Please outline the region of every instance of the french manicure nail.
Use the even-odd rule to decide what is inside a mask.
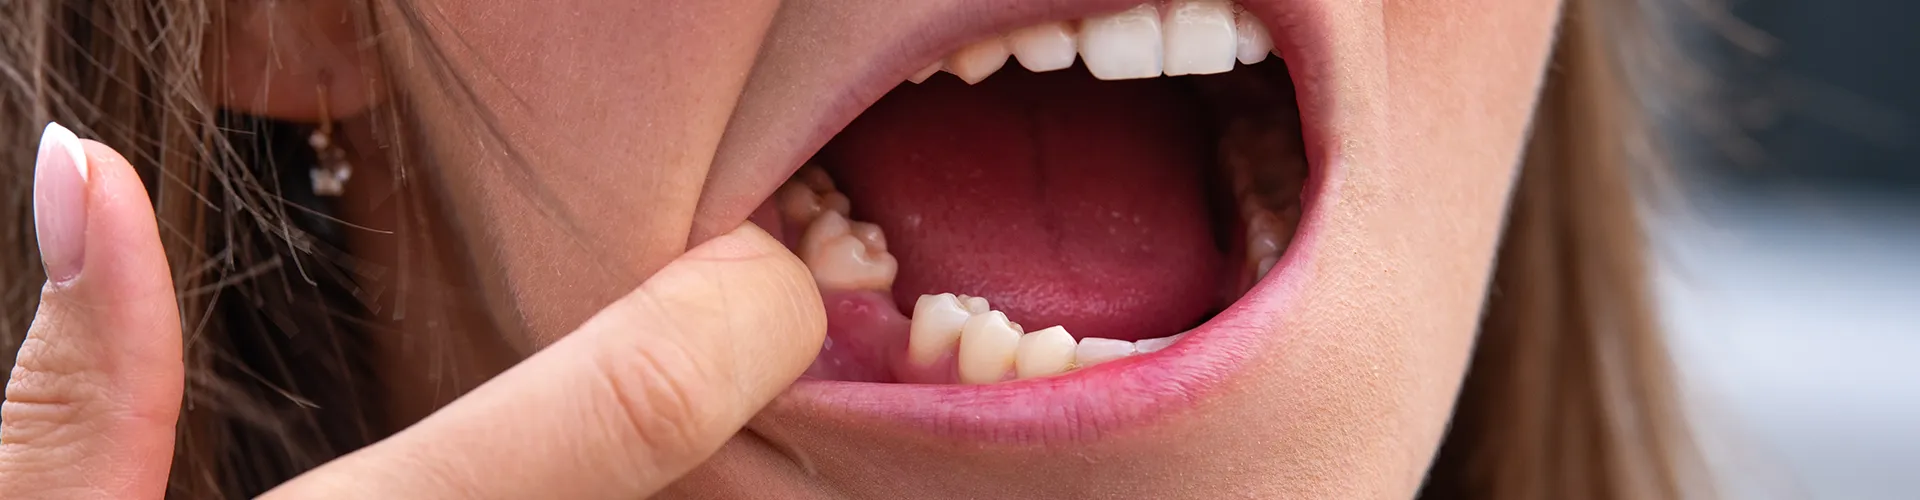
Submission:
[[[78,275],[84,262],[89,170],[86,154],[78,136],[58,123],[49,123],[42,136],[37,156],[34,179],[34,201],[33,208],[37,241],[44,269],[50,282],[65,283]]]

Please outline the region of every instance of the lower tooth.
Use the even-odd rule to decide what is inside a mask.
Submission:
[[[802,224],[810,222],[816,218],[822,210],[820,196],[810,188],[799,183],[789,182],[781,187],[776,195],[781,212],[786,219],[793,222]]]
[[[984,314],[973,315],[962,327],[957,366],[959,378],[962,383],[973,384],[999,383],[1014,366],[1016,352],[1022,335],[1012,326],[1003,313],[996,311],[990,311]]]
[[[922,295],[915,305],[909,328],[909,354],[911,361],[921,366],[931,365],[950,352],[960,340],[963,326],[975,314],[966,308],[956,296],[944,293],[937,295]]]
[[[1165,348],[1178,341],[1185,333],[1167,337],[1144,339],[1135,343],[1137,352],[1141,354],[1156,352]]]
[[[1017,378],[1024,379],[1048,376],[1066,372],[1073,365],[1076,346],[1075,340],[1063,327],[1054,326],[1022,336],[1018,344],[1015,361]]]
[[[1136,347],[1134,343],[1120,340],[1090,337],[1081,339],[1076,347],[1075,354],[1076,364],[1082,368],[1130,356],[1136,353]]]
[[[811,224],[802,238],[800,255],[804,263],[811,269],[816,282],[824,290],[889,290],[898,270],[897,261],[882,248],[875,248],[855,234],[854,225],[837,212],[827,210]],[[870,228],[863,226],[860,232],[873,232],[871,238],[882,238],[877,227]]]

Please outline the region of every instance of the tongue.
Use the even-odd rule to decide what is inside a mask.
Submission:
[[[858,118],[822,152],[823,161],[854,205],[854,218],[881,225],[901,266],[893,291],[897,303],[910,308],[921,294],[949,292],[980,296],[1029,330],[1060,324],[1077,336],[1133,340],[1171,335],[1196,325],[1218,306],[1223,257],[1214,235],[1205,195],[1212,155],[1195,100],[1167,78],[1099,83],[1079,68],[1037,75],[1009,67],[978,86],[968,86],[947,75],[896,89]]]

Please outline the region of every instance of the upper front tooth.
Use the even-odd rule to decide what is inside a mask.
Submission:
[[[1266,27],[1262,24],[1249,12],[1241,12],[1236,19],[1236,48],[1237,58],[1239,62],[1250,65],[1263,61],[1273,49],[1272,41]]]
[[[802,238],[800,257],[812,272],[816,282],[822,289],[839,290],[884,290],[890,288],[897,273],[898,265],[894,257],[881,248],[875,248],[855,235],[854,225],[838,212],[824,211],[807,229]],[[877,227],[870,228],[862,227],[858,232],[862,234],[875,233],[870,238],[880,238]]]
[[[1237,38],[1233,5],[1225,0],[1177,0],[1169,6],[1165,16],[1165,75],[1172,76],[1195,74],[1212,74],[1231,71],[1235,63]]]
[[[1149,2],[1115,14],[1089,18],[1083,22],[1080,38],[1081,55],[1092,75],[1101,80],[1112,80],[1156,77],[1162,75],[1162,36],[1158,10],[1155,3]]]
[[[966,309],[951,292],[937,295],[922,295],[916,303],[910,323],[909,356],[914,363],[924,366],[934,363],[942,356],[951,352],[960,339],[963,326],[974,313]]]
[[[1017,30],[1008,36],[1009,45],[1022,66],[1033,72],[1043,72],[1064,69],[1072,66],[1078,52],[1076,38],[1067,22],[1052,22]]]
[[[1016,355],[1016,377],[1022,379],[1047,376],[1062,373],[1070,369],[1074,361],[1076,344],[1072,336],[1061,326],[1054,326],[1024,335],[1020,338]]]
[[[969,84],[978,83],[1003,67],[1007,59],[1011,54],[1006,42],[1002,37],[995,36],[969,45],[954,53],[946,62],[946,70],[956,75]]]
[[[1014,366],[1016,353],[1021,335],[1000,311],[991,311],[974,315],[963,325],[958,358],[958,374],[961,383],[980,384],[999,382]]]
[[[1076,348],[1075,354],[1076,364],[1082,368],[1109,361],[1126,357],[1135,354],[1136,347],[1134,343],[1112,339],[1090,337],[1081,339]]]

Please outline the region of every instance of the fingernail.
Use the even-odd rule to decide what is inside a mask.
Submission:
[[[49,123],[42,136],[38,152],[34,180],[34,213],[37,241],[44,269],[50,282],[63,283],[78,275],[84,262],[89,170],[86,155],[78,136],[58,123]]]

